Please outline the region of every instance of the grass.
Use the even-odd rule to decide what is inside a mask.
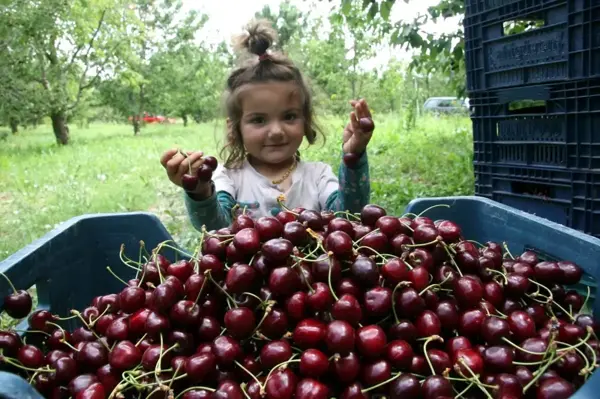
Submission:
[[[70,218],[85,213],[144,211],[156,213],[177,241],[184,246],[197,236],[186,217],[180,190],[169,182],[159,162],[160,154],[167,148],[201,149],[216,156],[217,142],[222,136],[222,123],[207,123],[185,127],[181,125],[147,126],[137,138],[133,136],[131,127],[127,125],[95,124],[86,129],[71,126],[72,144],[62,148],[55,144],[50,126],[44,126],[5,137],[0,146],[0,261]],[[389,115],[376,118],[377,127],[369,149],[372,192],[371,201],[385,207],[390,213],[399,214],[410,200],[421,197],[472,194],[474,183],[472,165],[472,135],[468,118],[442,118],[424,117],[418,120],[417,126],[409,131],[403,128],[402,117]],[[308,159],[329,162],[336,171],[340,160],[341,133],[345,120],[329,118],[323,122],[328,136],[325,144],[319,143],[308,149],[303,148],[303,156]]]

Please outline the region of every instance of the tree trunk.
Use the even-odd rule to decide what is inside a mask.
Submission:
[[[10,117],[9,119],[9,123],[12,134],[17,134],[18,132],[18,119],[14,118],[15,117]]]
[[[186,114],[185,114],[182,116],[183,122],[184,127],[187,127],[188,125],[188,118]]]
[[[137,136],[140,132],[141,128],[140,123],[140,118],[138,117],[134,117],[133,122],[134,135]]]
[[[64,111],[57,111],[50,114],[52,122],[53,130],[58,144],[63,145],[67,145],[69,142],[69,131]]]

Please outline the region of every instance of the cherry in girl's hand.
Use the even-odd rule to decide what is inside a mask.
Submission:
[[[360,154],[365,151],[368,144],[372,136],[374,128],[375,127],[367,104],[365,100],[362,99],[357,101],[353,100],[350,103],[354,109],[350,114],[350,121],[344,130],[343,141],[343,150],[345,154],[351,153]]]

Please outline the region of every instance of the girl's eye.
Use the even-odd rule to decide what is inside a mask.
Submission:
[[[263,124],[265,122],[265,118],[263,117],[258,116],[251,119],[251,123],[256,124]]]
[[[290,113],[285,116],[285,119],[289,121],[293,121],[293,120],[297,119],[297,115],[294,113]]]

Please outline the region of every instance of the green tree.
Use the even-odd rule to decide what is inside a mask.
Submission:
[[[462,28],[462,20],[458,23],[456,31],[448,34],[443,34],[437,37],[424,31],[423,26],[430,21],[434,22],[452,17],[463,17],[465,8],[464,0],[440,0],[438,4],[428,8],[427,15],[419,15],[411,21],[390,21],[390,13],[397,0],[382,0],[378,2],[369,0],[361,1],[361,6],[366,12],[367,17],[366,22],[383,37],[387,38],[391,44],[417,50],[417,54],[410,63],[410,68],[425,74],[433,73],[446,75],[450,77],[448,82],[460,96],[465,92],[464,32]],[[341,10],[344,15],[352,14],[355,0],[341,0]],[[407,3],[411,1],[415,2],[419,0],[403,0]]]
[[[287,50],[290,42],[293,38],[301,34],[307,27],[307,21],[306,17],[295,5],[291,4],[290,0],[286,0],[280,3],[278,12],[274,14],[269,5],[265,5],[261,11],[255,13],[255,18],[263,18],[271,21],[278,32],[278,39],[275,48]]]
[[[34,109],[42,108],[50,116],[57,143],[64,145],[69,143],[68,117],[85,98],[89,90],[95,86],[104,72],[113,68],[119,56],[119,48],[126,40],[125,27],[128,23],[127,2],[123,0],[46,0],[42,2],[31,0],[6,0],[2,9],[0,24],[0,33],[7,58],[0,65],[2,69],[0,73],[18,77],[15,81],[13,93],[18,91],[22,95],[13,106],[25,103],[33,104]],[[41,98],[46,103],[46,107],[40,107]],[[38,88],[30,87],[31,82],[37,83]]]

